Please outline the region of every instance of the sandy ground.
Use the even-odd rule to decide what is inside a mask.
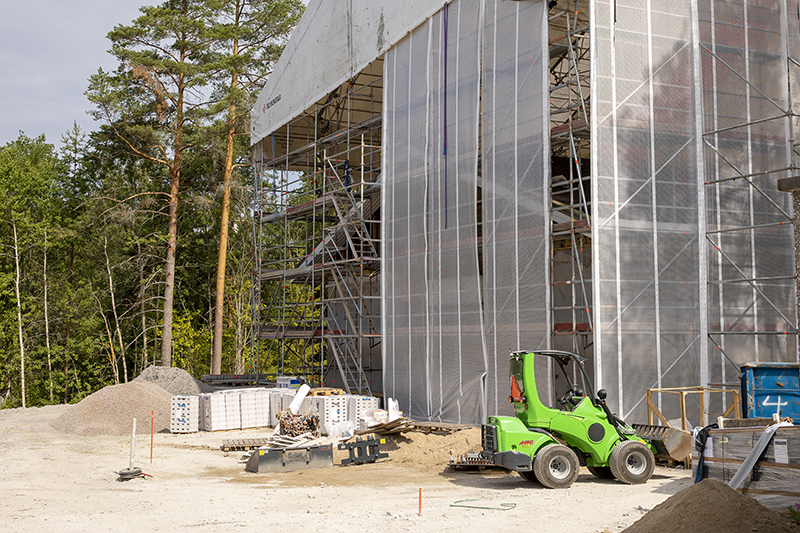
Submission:
[[[553,533],[618,532],[633,523],[651,508],[691,484],[689,471],[658,467],[649,483],[633,487],[610,480],[597,480],[584,469],[569,490],[549,490],[513,474],[495,471],[479,472],[452,472],[444,466],[427,467],[391,459],[414,441],[413,434],[388,447],[390,457],[373,464],[341,467],[340,460],[346,452],[337,452],[333,468],[270,474],[245,473],[240,452],[224,453],[219,449],[224,439],[267,437],[268,430],[205,432],[185,435],[155,434],[152,465],[150,461],[150,436],[138,436],[135,464],[153,478],[118,482],[116,472],[129,466],[130,436],[83,437],[59,434],[48,423],[66,410],[67,406],[0,410],[0,531],[266,531],[435,531],[440,532],[523,530]],[[422,492],[422,514],[418,512],[420,488]]]

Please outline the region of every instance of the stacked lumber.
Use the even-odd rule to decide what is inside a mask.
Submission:
[[[800,501],[800,425],[779,428],[750,474],[737,490],[752,497],[767,507],[781,511]],[[764,431],[764,426],[716,429],[710,431],[705,450],[703,477],[717,480],[727,483],[731,480]],[[699,455],[695,449],[692,455],[693,459],[692,463],[695,476]]]
[[[414,428],[414,420],[407,417],[401,417],[389,422],[370,426],[367,430],[359,433],[373,433],[381,435],[396,434],[413,430]]]

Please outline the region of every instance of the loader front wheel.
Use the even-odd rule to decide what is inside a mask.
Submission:
[[[536,479],[543,485],[548,488],[566,488],[570,486],[578,476],[579,468],[579,462],[575,453],[569,447],[559,444],[551,444],[542,448],[536,455],[533,464]]]
[[[535,475],[534,471],[530,470],[532,471],[522,471],[518,472],[520,476],[529,481],[533,482],[537,482],[538,480]]]
[[[611,471],[616,479],[624,483],[631,484],[639,484],[644,483],[653,475],[655,464],[655,459],[650,449],[644,443],[637,441],[621,441],[612,451],[609,463]]]

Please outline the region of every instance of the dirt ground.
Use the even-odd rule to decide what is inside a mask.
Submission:
[[[340,466],[345,453],[337,451],[333,468],[270,474],[245,473],[240,452],[223,453],[220,448],[224,439],[268,437],[269,430],[209,432],[181,435],[158,432],[154,437],[153,458],[150,464],[150,435],[138,435],[135,465],[153,477],[119,482],[115,473],[129,465],[130,436],[81,436],[58,433],[49,424],[69,407],[63,406],[0,411],[0,531],[72,532],[77,531],[294,531],[311,528],[318,531],[425,531],[460,532],[464,529],[494,531],[512,528],[560,533],[621,531],[662,501],[691,484],[689,471],[659,467],[646,485],[630,486],[611,480],[597,480],[585,470],[568,490],[549,490],[507,472],[452,472],[446,468],[446,455],[471,451],[449,447],[476,446],[476,433],[444,437],[410,432],[386,445],[389,457],[371,465]],[[419,490],[422,489],[422,511],[419,515]]]

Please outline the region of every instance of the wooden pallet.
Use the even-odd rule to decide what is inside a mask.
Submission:
[[[251,438],[247,439],[234,439],[224,440],[221,449],[226,452],[231,451],[247,451],[267,445],[269,442],[269,438]]]
[[[459,424],[442,422],[414,421],[411,428],[416,431],[421,431],[427,434],[433,433],[450,434],[465,429],[469,429],[475,426]]]
[[[359,432],[360,434],[371,433],[382,435],[396,434],[412,430],[415,421],[406,417],[402,417],[390,422],[370,427],[365,431]]]
[[[344,391],[338,388],[321,387],[310,389],[308,396],[329,396],[344,395]]]

